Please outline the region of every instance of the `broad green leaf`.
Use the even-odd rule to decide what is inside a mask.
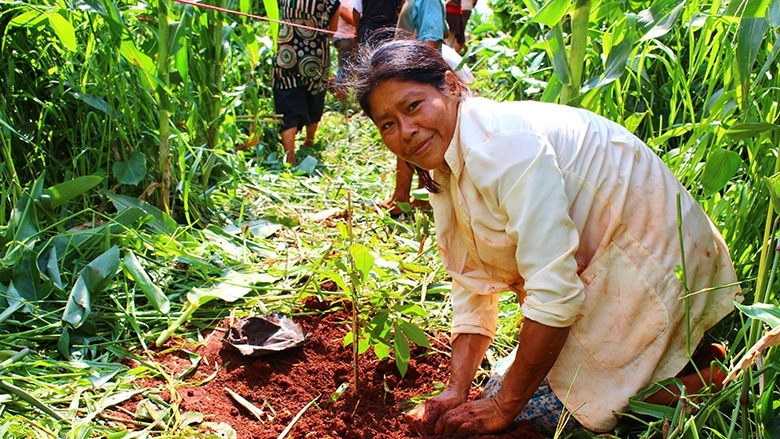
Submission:
[[[228,269],[224,274],[220,282],[208,289],[196,287],[191,290],[187,295],[188,302],[196,306],[200,306],[214,299],[219,299],[228,302],[233,302],[243,297],[253,290],[251,286],[257,283],[272,283],[278,279],[265,273],[243,273]]]
[[[638,14],[637,19],[638,29],[640,37],[639,41],[643,41],[660,37],[668,33],[684,8],[685,0],[655,0],[649,8],[642,11]]]
[[[384,360],[388,358],[390,354],[390,347],[385,343],[380,341],[374,345],[374,352],[376,356],[379,360]]]
[[[405,315],[410,316],[427,317],[427,312],[418,304],[406,304],[398,305],[393,308],[393,309]]]
[[[107,15],[106,11],[103,6],[99,0],[74,0],[73,5],[78,10],[91,12],[96,13],[105,17]]]
[[[767,17],[770,27],[777,29],[776,28],[780,27],[780,0],[770,0],[770,4],[767,13]],[[777,46],[777,44],[774,45]]]
[[[370,271],[374,264],[374,259],[366,247],[359,244],[354,244],[350,246],[350,253],[352,256],[355,264],[355,268],[360,272],[361,286],[367,278]]]
[[[62,325],[62,330],[58,339],[57,344],[57,350],[66,358],[70,358],[70,329],[66,325]]]
[[[410,323],[403,320],[397,320],[396,322],[399,326],[404,335],[411,341],[419,346],[424,347],[430,347],[430,344],[426,335],[421,329],[414,325]]]
[[[707,195],[711,195],[721,190],[736,173],[743,164],[741,157],[736,152],[723,149],[716,149],[710,153],[706,161],[702,175],[702,185]]]
[[[154,221],[150,223],[156,231],[168,235],[173,235],[179,228],[178,224],[169,216],[156,207],[142,200],[136,198],[109,192],[103,193],[111,200],[117,210],[121,212],[130,208],[136,208],[140,209],[154,217]]]
[[[50,187],[44,190],[42,194],[41,199],[45,206],[50,209],[54,209],[67,202],[77,197],[82,195],[99,184],[104,178],[96,175],[90,175],[73,179]]]
[[[120,183],[130,185],[136,185],[142,181],[147,171],[145,155],[139,151],[134,151],[130,156],[127,161],[121,162],[113,162],[112,169],[115,176]]]
[[[726,135],[730,138],[736,140],[743,140],[754,137],[765,132],[775,130],[780,128],[780,125],[764,122],[759,122],[755,123],[746,123],[734,125],[726,131]]]
[[[127,276],[133,279],[155,309],[160,313],[167,314],[170,310],[170,303],[168,298],[159,287],[154,283],[140,263],[133,252],[129,252],[124,256],[123,268]]]
[[[735,301],[735,306],[742,312],[750,318],[760,320],[768,324],[774,328],[780,325],[780,307],[764,303],[756,303],[752,305],[744,305]]]
[[[49,296],[53,289],[53,284],[51,280],[42,275],[38,268],[37,255],[35,251],[28,249],[24,249],[19,260],[16,265],[13,272],[13,279],[9,286],[7,293],[9,305],[14,305],[14,303],[21,300],[27,304],[23,309],[24,312],[30,312],[32,307],[38,305]]]
[[[354,333],[351,331],[349,331],[345,336],[343,340],[343,346],[346,347],[350,345],[354,340]]]
[[[58,261],[57,250],[55,246],[51,246],[47,253],[46,262],[45,268],[46,272],[45,274],[51,279],[55,287],[61,290],[63,289],[63,285],[59,268]]]
[[[156,78],[158,73],[156,65],[152,58],[137,49],[131,40],[126,39],[122,41],[120,48],[120,54],[132,64],[141,69],[150,87],[156,87],[159,81]]]
[[[338,285],[340,289],[345,292],[350,292],[351,288],[347,285],[344,279],[341,274],[335,271],[327,271],[323,274]]]
[[[739,27],[737,32],[735,53],[736,59],[735,65],[738,81],[746,91],[753,69],[753,65],[764,41],[769,26],[764,18],[744,18],[740,20]]]
[[[769,189],[771,203],[776,213],[780,213],[780,172],[770,177],[764,177],[764,181]]]
[[[772,0],[733,0],[728,3],[724,16],[743,18],[764,18],[766,15]]]
[[[6,236],[11,239],[8,240],[13,244],[7,248],[0,249],[0,253],[6,249],[6,256],[39,233],[38,208],[35,201],[39,199],[43,190],[43,185],[44,175],[33,182],[28,193],[24,194],[16,204],[7,226]]]
[[[66,48],[72,52],[77,51],[77,41],[74,28],[70,22],[57,12],[53,12],[48,15],[49,22],[60,41]]]
[[[571,4],[571,0],[548,0],[540,10],[533,17],[531,21],[536,23],[540,23],[550,27],[552,27],[559,23],[568,10]]]
[[[548,55],[552,61],[553,66],[553,70],[557,76],[560,83],[567,86],[571,84],[571,76],[562,31],[559,24],[546,34],[545,39],[546,47]]]
[[[359,339],[358,346],[358,354],[361,355],[365,353],[371,346],[370,340],[369,338],[364,336]]]
[[[307,155],[295,168],[295,171],[302,173],[306,175],[312,175],[316,169],[318,162],[316,158]]]
[[[345,240],[349,238],[349,232],[347,224],[342,221],[342,222],[337,223],[337,228],[341,237],[341,238]]]
[[[35,27],[40,24],[43,20],[47,18],[47,14],[41,12],[41,11],[30,8],[31,9],[14,17],[9,23],[9,27],[25,27],[30,28]]]
[[[773,45],[771,54],[768,55],[761,69],[757,74],[756,77],[762,79],[766,77],[767,72],[768,72],[775,67],[777,58],[780,53],[780,33],[776,32],[774,34],[774,39],[775,43]],[[780,27],[780,6],[777,7],[778,23],[777,27]],[[780,5],[780,1],[776,1],[774,4]]]
[[[585,89],[588,90],[604,86],[620,78],[626,72],[626,64],[632,52],[632,43],[625,39],[617,45],[613,47],[610,51],[607,59],[604,73],[600,76],[588,82]]]
[[[109,105],[106,101],[99,97],[92,95],[85,94],[74,91],[70,91],[69,93],[79,100],[85,103],[93,108],[98,110],[103,113],[111,115],[112,114],[111,109]]]
[[[276,0],[262,0],[266,11],[267,17],[273,20],[269,22],[269,30],[273,40],[273,48],[275,52],[278,40],[278,29],[279,25],[276,21],[280,19],[278,4]]]
[[[81,270],[67,301],[62,320],[70,324],[75,328],[79,328],[85,321],[91,310],[92,303],[111,281],[115,275],[120,264],[119,251],[118,246],[112,246],[109,250],[97,257]]]
[[[404,377],[407,370],[411,354],[409,345],[407,340],[398,326],[395,327],[394,344],[394,353],[396,364],[401,376]]]

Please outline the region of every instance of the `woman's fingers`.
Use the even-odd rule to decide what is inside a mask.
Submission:
[[[513,418],[507,416],[505,412],[499,408],[495,400],[491,399],[483,399],[464,404],[442,415],[436,423],[434,430],[435,434],[447,437],[452,436],[460,436],[470,434],[488,434],[500,432],[512,424]]]
[[[429,400],[407,413],[406,419],[411,428],[420,435],[428,435],[433,434],[435,426],[442,416],[450,410],[462,404],[465,398],[446,388],[441,394]]]

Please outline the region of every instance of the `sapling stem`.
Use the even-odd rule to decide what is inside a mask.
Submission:
[[[353,359],[353,376],[354,384],[353,388],[354,394],[358,394],[359,390],[359,370],[358,366],[359,346],[359,331],[358,300],[359,299],[358,290],[359,286],[355,284],[354,274],[356,270],[354,258],[348,248],[348,257],[351,273],[350,278],[352,286],[351,290],[352,312],[352,327],[353,339],[352,343]],[[350,249],[354,239],[352,223],[353,212],[351,198],[351,192],[347,192],[348,212],[347,225],[349,244]]]

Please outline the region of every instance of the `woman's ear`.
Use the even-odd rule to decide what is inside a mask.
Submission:
[[[460,84],[455,74],[451,70],[446,71],[444,76],[446,89],[447,89],[452,97],[459,99],[461,91],[460,88]]]

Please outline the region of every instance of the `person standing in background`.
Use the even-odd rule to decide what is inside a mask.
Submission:
[[[341,0],[338,15],[338,22],[336,32],[333,38],[333,44],[337,51],[338,55],[338,69],[333,86],[334,94],[342,101],[347,98],[347,91],[343,85],[347,79],[347,68],[352,60],[358,47],[356,31],[353,13],[352,0]]]
[[[461,11],[464,30],[465,35],[465,30],[473,9],[477,4],[478,0],[461,0]]]
[[[340,4],[339,0],[279,0],[280,17],[282,22],[279,27],[278,44],[273,70],[273,83],[274,103],[276,114],[282,114],[281,139],[286,156],[286,162],[294,166],[295,139],[298,132],[304,126],[306,130],[305,147],[312,147],[318,124],[323,114],[330,69],[329,31],[334,32],[337,24],[336,15]]]
[[[403,0],[353,0],[352,4],[353,8],[353,17],[354,25],[357,30],[358,44],[363,46],[367,41],[374,45],[384,41],[394,38],[395,28],[398,20],[398,16]]]
[[[449,28],[449,32],[445,40],[446,44],[453,48],[456,52],[460,53],[465,44],[465,24],[462,15],[461,0],[447,0],[445,5],[446,7],[446,22]]]

